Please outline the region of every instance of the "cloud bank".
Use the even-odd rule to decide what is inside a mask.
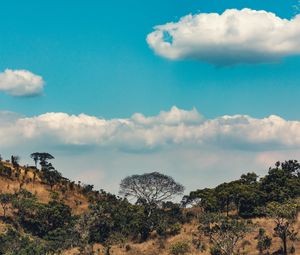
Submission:
[[[277,61],[283,57],[300,54],[300,14],[289,20],[281,18],[270,12],[247,9],[238,10],[236,9],[228,9],[223,14],[211,13],[202,13],[194,15],[188,15],[183,17],[177,22],[172,22],[161,25],[155,26],[154,31],[147,36],[147,41],[149,45],[158,55],[172,60],[191,59],[207,62],[217,65],[231,65],[243,63],[256,63]]]
[[[274,115],[261,119],[253,118],[247,115],[222,116],[214,119],[205,119],[195,108],[190,111],[181,110],[174,106],[168,111],[162,112],[155,116],[147,117],[140,113],[136,113],[132,117],[124,119],[104,119],[84,114],[76,115],[69,115],[65,113],[48,113],[33,117],[8,117],[9,113],[0,114],[0,131],[1,147],[5,147],[5,144],[15,145],[36,143],[40,145],[80,146],[91,146],[136,152],[154,150],[175,146],[190,148],[226,148],[245,151],[273,151],[285,149],[300,149],[300,121],[289,121]]]
[[[31,72],[26,70],[16,70],[6,69],[4,72],[0,73],[0,91],[2,91],[12,96],[19,97],[36,96],[41,94],[43,90],[44,85],[44,81],[42,77]]]

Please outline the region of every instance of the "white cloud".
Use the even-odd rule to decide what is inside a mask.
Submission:
[[[147,41],[150,47],[159,55],[172,60],[183,59],[193,59],[212,63],[216,65],[231,65],[241,63],[253,63],[277,61],[277,60],[287,56],[300,54],[300,14],[289,20],[281,18],[270,12],[247,9],[238,10],[236,9],[228,9],[223,14],[211,13],[202,13],[194,15],[188,15],[183,17],[177,22],[172,22],[162,25],[156,26],[154,31],[147,36]]]
[[[216,185],[222,182],[235,179],[247,171],[254,171],[263,176],[269,167],[279,160],[297,159],[300,154],[300,121],[289,121],[276,116],[271,116],[264,118],[255,118],[245,115],[223,116],[212,119],[206,119],[195,109],[188,111],[172,107],[170,111],[163,111],[155,116],[145,116],[139,113],[124,119],[105,119],[83,114],[77,115],[71,115],[64,113],[48,113],[33,117],[26,117],[10,112],[0,112],[0,154],[5,158],[9,158],[13,154],[20,155],[23,164],[34,164],[28,155],[35,151],[47,151],[55,156],[54,166],[68,178],[80,180],[87,183],[95,184],[97,188],[101,188],[113,192],[117,192],[120,180],[128,175],[153,171],[159,171],[172,176],[186,186],[188,191]]]
[[[25,70],[16,70],[6,69],[4,72],[0,73],[0,91],[2,91],[10,95],[18,97],[29,96],[36,96],[42,93],[44,85],[44,81],[42,77],[32,73],[32,72]]]
[[[147,117],[141,114],[134,114],[131,118],[123,119],[104,119],[83,114],[77,115],[69,115],[65,113],[48,113],[34,117],[9,118],[4,114],[6,122],[0,120],[0,138],[3,142],[1,147],[5,146],[5,143],[13,144],[34,142],[43,145],[80,146],[94,146],[104,148],[116,148],[121,150],[144,151],[174,146],[203,148],[208,147],[227,148],[245,151],[291,149],[300,148],[300,121],[289,121],[274,115],[261,119],[253,118],[246,115],[223,116],[215,119],[204,119],[200,113],[195,109],[187,111],[174,107],[168,112],[161,112],[157,116]]]

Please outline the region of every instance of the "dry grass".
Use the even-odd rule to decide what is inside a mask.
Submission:
[[[209,255],[209,242],[206,238],[202,240],[207,248],[204,252],[197,251],[196,247],[193,244],[192,239],[198,238],[197,221],[192,223],[183,225],[181,233],[179,235],[162,240],[155,238],[141,244],[137,243],[128,242],[127,244],[113,246],[111,250],[111,255],[170,255],[170,246],[175,243],[181,241],[186,242],[191,246],[191,251],[185,255]],[[248,255],[257,255],[259,254],[256,248],[257,242],[255,238],[257,234],[260,227],[266,229],[267,234],[273,238],[272,243],[272,247],[271,252],[274,252],[278,250],[280,246],[280,240],[272,236],[274,225],[274,221],[271,219],[262,218],[260,219],[254,219],[253,222],[257,224],[257,226],[253,233],[246,236],[245,240],[249,241],[251,245],[247,245],[243,250],[240,243],[240,251]],[[95,245],[94,250],[94,255],[105,255],[103,246],[99,245]],[[80,254],[77,249],[71,249],[73,250],[66,251],[63,255],[78,255]],[[300,241],[295,242],[296,254],[300,254]],[[300,231],[300,218],[296,225],[296,229]]]
[[[4,177],[0,176],[0,193],[13,193],[17,192],[22,188],[27,190],[36,196],[41,203],[47,203],[51,200],[51,195],[53,192],[57,192],[59,196],[72,210],[74,214],[80,214],[88,209],[88,200],[80,191],[76,190],[78,187],[71,191],[62,192],[61,187],[57,186],[54,186],[52,191],[49,185],[42,183],[38,176],[33,183],[33,176],[34,168],[29,168],[25,176],[25,167],[20,167],[20,175],[18,179],[11,179]],[[14,174],[16,171],[11,164],[6,162],[2,162],[6,167],[10,167],[13,171]],[[0,209],[0,216],[4,215],[3,214],[2,209]]]

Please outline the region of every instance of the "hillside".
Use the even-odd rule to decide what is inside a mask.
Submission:
[[[183,254],[204,255],[229,255],[220,250],[216,250],[218,245],[211,237],[224,238],[224,242],[230,242],[230,238],[239,233],[231,254],[296,254],[300,249],[300,242],[297,237],[300,226],[298,195],[299,179],[298,173],[299,165],[297,161],[288,161],[269,169],[268,175],[258,181],[253,173],[244,174],[240,180],[222,184],[213,189],[196,190],[183,198],[183,203],[187,208],[168,202],[152,209],[150,216],[148,204],[143,202],[134,205],[125,200],[103,191],[94,191],[91,185],[76,184],[58,174],[53,166],[47,161],[42,164],[40,170],[34,166],[21,166],[12,160],[12,162],[0,161],[0,254],[32,255],[37,254],[61,254],[68,255],[87,254],[120,255],[124,254],[133,255],[179,255]],[[243,203],[243,193],[246,197],[253,199],[253,193],[261,197],[253,207],[249,206],[249,201],[245,200],[248,206],[246,210]],[[282,251],[282,230],[278,230],[278,218],[285,228],[287,253]],[[268,185],[272,186],[276,198],[271,197],[271,192],[261,193]],[[150,173],[141,177],[147,176],[171,179],[158,173]],[[270,207],[279,213],[270,215],[265,210]],[[258,235],[260,229],[265,230],[259,239]],[[260,239],[262,249],[260,253],[258,247]],[[237,193],[240,197],[237,205],[236,200]],[[209,218],[211,215],[218,215],[218,218]],[[283,199],[281,204],[276,199]],[[281,185],[275,184],[279,180]],[[204,222],[209,219],[208,225]]]
[[[78,214],[82,213],[87,210],[88,206],[88,202],[87,197],[82,194],[82,189],[79,185],[74,183],[74,189],[65,189],[64,185],[60,184],[54,186],[52,191],[48,184],[44,183],[38,175],[39,169],[33,166],[22,166],[14,167],[10,162],[0,161],[0,171],[2,172],[2,176],[0,173],[0,193],[14,193],[22,189],[26,189],[37,197],[40,202],[44,203],[48,203],[51,199],[51,194],[54,192],[58,193],[60,199],[62,199],[66,205],[70,206],[74,214]],[[11,169],[11,173],[9,176],[3,173],[3,168],[7,168]],[[35,174],[37,176],[33,182]]]

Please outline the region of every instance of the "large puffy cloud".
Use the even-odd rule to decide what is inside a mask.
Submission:
[[[150,47],[159,55],[173,60],[182,59],[194,59],[212,63],[216,65],[229,65],[241,63],[253,63],[274,61],[286,56],[295,55],[300,55],[300,14],[289,20],[281,18],[270,12],[247,9],[238,10],[236,9],[228,9],[223,14],[211,13],[202,13],[194,15],[188,15],[183,17],[177,22],[172,22],[162,25],[156,26],[154,31],[147,36],[147,41]]]
[[[18,97],[31,96],[36,96],[41,94],[43,90],[44,85],[44,81],[42,77],[31,72],[26,70],[16,70],[6,69],[4,72],[0,73],[0,91],[2,91],[10,95]]]
[[[0,118],[5,118],[6,122],[0,120],[0,130],[1,148],[7,144],[33,143],[67,146],[92,146],[108,148],[116,148],[122,150],[143,151],[164,148],[170,146],[177,146],[195,148],[215,147],[236,149],[245,151],[291,149],[300,149],[300,121],[289,121],[273,115],[262,119],[253,118],[246,115],[223,116],[213,119],[206,119],[195,109],[187,111],[172,107],[170,111],[161,113],[156,116],[148,117],[141,114],[134,114],[131,118],[121,119],[104,119],[83,114],[77,115],[69,115],[65,113],[48,113],[34,117],[8,117],[8,113],[0,114]]]
[[[159,171],[172,176],[186,186],[188,191],[216,185],[222,182],[235,179],[247,171],[254,171],[261,175],[265,174],[267,169],[278,160],[297,159],[300,154],[300,121],[289,121],[276,116],[271,116],[264,118],[255,118],[245,115],[223,116],[212,119],[206,119],[195,109],[188,111],[173,107],[168,111],[163,111],[155,116],[146,116],[140,113],[136,113],[129,118],[117,119],[105,119],[84,114],[76,115],[71,115],[64,113],[48,113],[33,117],[26,117],[10,112],[0,112],[0,153],[3,158],[8,158],[13,154],[21,156],[22,164],[32,164],[28,154],[35,151],[46,151],[55,156],[54,166],[68,178],[76,179],[93,184],[98,188],[103,188],[112,192],[117,192],[120,179],[128,175],[153,171]]]

